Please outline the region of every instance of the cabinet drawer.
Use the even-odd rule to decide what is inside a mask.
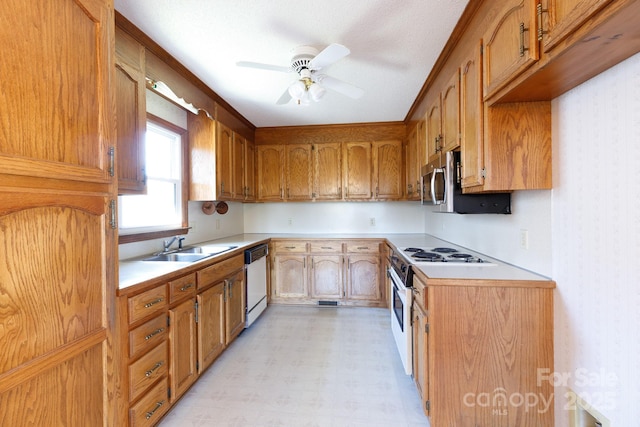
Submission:
[[[138,295],[129,298],[128,302],[129,320],[130,324],[135,322],[147,316],[158,312],[166,308],[167,302],[166,286],[162,285]]]
[[[416,303],[422,308],[422,310],[426,312],[428,306],[427,303],[427,287],[424,280],[419,276],[414,274],[413,279],[413,298]]]
[[[197,288],[200,289],[223,280],[238,270],[244,268],[244,255],[240,254],[205,268],[197,272]]]
[[[129,413],[131,427],[143,427],[155,425],[162,416],[166,413],[169,408],[168,393],[168,385],[166,377],[155,386],[136,404],[131,407]]]
[[[186,276],[181,277],[171,281],[168,283],[169,289],[170,303],[172,304],[185,298],[194,296],[196,293],[196,275],[197,274],[193,273]]]
[[[317,253],[342,253],[343,248],[342,247],[342,242],[336,241],[312,241],[310,244],[310,252]]]
[[[129,332],[129,355],[132,359],[136,355],[148,350],[152,348],[167,338],[168,334],[167,318],[166,315],[162,314]]]
[[[380,249],[379,250],[380,241],[355,241],[351,242],[346,242],[346,249],[348,253],[379,253]]]
[[[303,253],[307,252],[307,242],[291,241],[287,241],[285,242],[276,242],[274,246],[275,246],[275,253]]]
[[[129,366],[129,393],[130,401],[134,400],[161,377],[166,375],[168,371],[167,348],[167,342],[165,341],[154,349]]]

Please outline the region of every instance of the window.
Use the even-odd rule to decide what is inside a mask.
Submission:
[[[145,163],[147,182],[147,193],[143,195],[125,195],[119,197],[119,211],[120,243],[159,238],[171,235],[185,233],[187,224],[187,204],[185,170],[185,151],[186,141],[183,141],[186,131],[173,125],[156,118],[150,118],[147,123],[145,143]]]

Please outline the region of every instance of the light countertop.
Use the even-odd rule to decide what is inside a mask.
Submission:
[[[238,246],[233,251],[223,253],[194,262],[160,262],[142,261],[142,257],[120,260],[119,265],[119,289],[124,289],[143,282],[169,275],[183,269],[197,269],[199,265],[217,258],[224,258],[231,253],[240,253],[245,249],[273,238],[312,239],[385,239],[398,250],[408,247],[421,247],[428,248],[445,246],[452,247],[476,254],[485,259],[489,260],[494,265],[475,265],[471,266],[450,264],[442,265],[436,265],[429,263],[412,262],[410,258],[404,257],[429,278],[446,279],[503,280],[538,281],[550,280],[549,278],[503,262],[474,251],[434,237],[427,234],[300,234],[265,233],[263,234],[241,234],[205,242],[196,243],[188,246],[221,245]]]

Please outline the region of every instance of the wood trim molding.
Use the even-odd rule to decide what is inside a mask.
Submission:
[[[317,125],[257,128],[255,136],[256,145],[275,144],[314,143],[347,142],[382,140],[406,140],[406,125],[402,122],[381,122],[379,123],[367,123],[324,125]]]

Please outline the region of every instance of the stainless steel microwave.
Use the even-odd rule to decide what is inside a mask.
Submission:
[[[460,182],[460,151],[450,151],[445,153],[444,163],[437,160],[426,165],[421,168],[422,183],[421,204],[433,206],[432,211],[439,212],[469,214],[492,213],[507,214],[511,213],[510,193],[463,194]]]

